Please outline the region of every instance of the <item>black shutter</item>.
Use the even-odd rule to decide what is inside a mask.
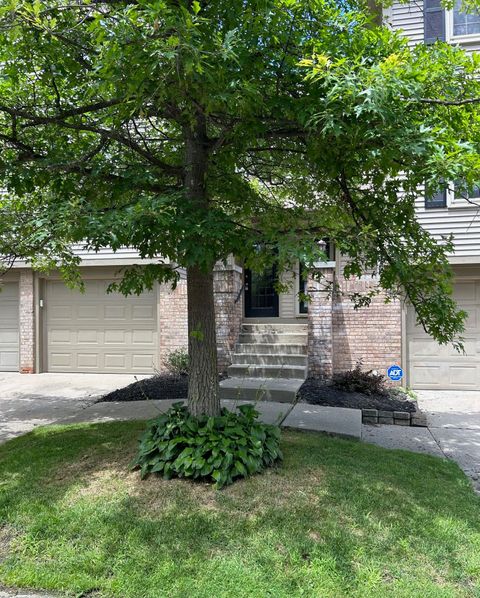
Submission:
[[[446,41],[446,27],[445,10],[442,5],[441,0],[424,0],[424,43],[429,44],[435,43],[437,40]]]

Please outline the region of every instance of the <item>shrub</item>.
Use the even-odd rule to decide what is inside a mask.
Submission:
[[[371,370],[362,370],[362,362],[358,361],[354,369],[334,375],[332,381],[334,386],[339,389],[351,392],[359,392],[367,395],[382,394],[386,394],[385,378],[382,374],[375,373]]]
[[[189,371],[189,357],[188,352],[185,348],[181,348],[170,352],[163,361],[165,368],[172,374],[176,376],[184,376],[188,375]]]
[[[283,457],[279,446],[280,428],[257,421],[258,413],[252,405],[243,405],[238,408],[239,414],[223,409],[219,417],[193,417],[181,403],[176,403],[167,412],[151,422],[141,440],[137,457],[133,464],[133,468],[140,468],[142,478],[151,473],[157,473],[168,479],[174,477],[181,477],[214,482],[216,489],[231,484],[234,480],[254,474],[273,464]]]
[[[407,401],[417,402],[418,397],[414,390],[408,387],[395,387],[390,389],[390,395],[392,395],[396,398]]]

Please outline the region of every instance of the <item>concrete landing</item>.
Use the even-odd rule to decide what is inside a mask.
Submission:
[[[255,401],[270,401],[286,403],[293,403],[297,393],[304,381],[303,379],[287,378],[267,378],[231,377],[220,382],[220,399],[231,399]]]

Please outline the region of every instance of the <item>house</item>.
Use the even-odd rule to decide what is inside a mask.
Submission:
[[[469,200],[479,203],[479,208],[447,191],[428,198],[418,197],[417,214],[422,224],[437,237],[454,232],[455,252],[450,258],[456,274],[455,295],[461,307],[469,313],[465,343],[466,355],[458,354],[451,346],[441,347],[416,326],[414,310],[398,301],[385,304],[383,295],[376,296],[369,307],[356,310],[347,295],[368,290],[376,281],[370,277],[348,281],[342,276],[343,258],[331,247],[328,261],[317,265],[327,282],[336,282],[344,293],[333,296],[322,291],[322,284],[313,280],[307,282],[313,300],[307,306],[297,296],[305,283],[299,267],[282,275],[291,281],[291,290],[280,294],[275,291],[272,271],[258,274],[244,270],[233,258],[215,270],[215,293],[219,366],[238,378],[303,380],[307,374],[329,378],[332,373],[349,369],[361,358],[365,367],[384,373],[391,364],[401,364],[407,374],[403,383],[418,389],[480,389],[480,192]],[[173,292],[167,285],[159,285],[151,292],[127,298],[117,294],[106,295],[105,290],[121,266],[138,263],[139,257],[132,249],[125,249],[114,254],[106,249],[94,255],[78,248],[85,285],[85,294],[67,289],[57,275],[43,276],[18,263],[3,278],[3,290],[0,294],[0,371],[42,372],[153,373],[170,351],[187,345],[186,281],[184,275]],[[438,0],[425,0],[425,5],[415,2],[404,4],[396,2],[384,12],[384,19],[393,27],[402,30],[412,43],[430,43],[439,37],[473,51],[480,48],[480,17],[461,14],[458,9],[445,11]]]

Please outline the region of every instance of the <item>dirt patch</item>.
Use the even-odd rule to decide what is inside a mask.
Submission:
[[[409,399],[407,395],[396,389],[388,390],[385,393],[368,395],[362,393],[345,391],[338,389],[319,380],[310,378],[306,380],[299,390],[300,399],[304,402],[311,404],[358,409],[375,409],[385,411],[406,411],[411,413],[416,411],[417,407],[415,401]]]
[[[5,524],[0,527],[0,563],[6,559],[10,551],[12,543],[16,536],[16,531],[10,524]]]
[[[188,376],[174,376],[170,374],[160,374],[144,380],[140,380],[125,387],[114,391],[101,398],[99,402],[121,402],[151,400],[179,400],[186,399],[188,392]]]

